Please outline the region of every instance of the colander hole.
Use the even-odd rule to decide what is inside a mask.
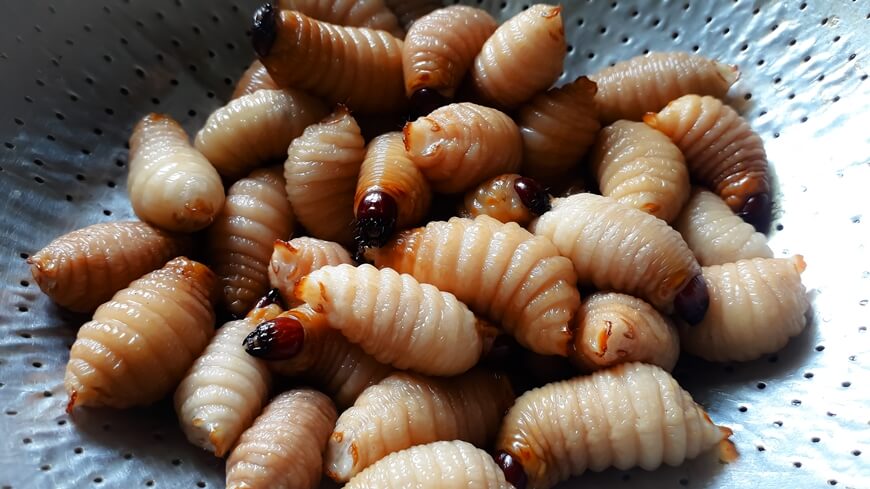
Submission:
[[[616,1],[612,1],[610,5],[610,8],[614,10],[618,8],[618,2]]]
[[[766,451],[766,448],[762,445],[756,445],[757,451],[762,452]]]
[[[818,443],[820,442],[820,438],[818,437],[812,437],[811,440],[812,443]]]
[[[22,443],[27,444],[28,444],[32,443],[32,439],[27,437],[26,437],[22,439]]]
[[[778,231],[782,231],[784,228],[785,227],[781,224],[777,224],[776,226],[776,230]]]
[[[851,386],[851,382],[847,381],[845,381],[841,383],[841,385],[842,387],[847,388]]]
[[[116,159],[115,161],[115,165],[118,167],[123,167],[125,166],[125,162],[124,161],[120,159]]]
[[[43,471],[48,471],[51,469],[51,465],[49,464],[45,464],[39,467]]]
[[[211,17],[210,17],[213,23],[220,23],[220,18],[216,14],[212,14]],[[504,1],[502,5],[505,5],[506,7],[506,2],[505,4]],[[504,8],[503,6],[502,8]]]
[[[234,43],[230,42],[229,42],[227,43],[226,44],[226,48],[231,51],[235,50],[236,49],[236,45]]]
[[[29,281],[25,280],[21,280],[20,283],[21,286],[25,287],[29,287],[30,284]]]
[[[837,485],[838,482],[834,479],[830,479],[829,481],[828,479],[828,484],[832,486]]]
[[[633,9],[630,13],[630,15],[632,18],[636,18],[639,16],[639,12],[637,9]]]
[[[700,48],[700,46],[698,45],[693,45],[692,47],[692,51],[695,52],[699,52]]]
[[[147,487],[151,487],[154,486],[155,482],[152,480],[148,480],[145,482],[145,486]]]
[[[811,56],[808,55],[803,58],[803,62],[809,62],[811,60]]]
[[[756,385],[757,389],[762,390],[766,388],[766,383],[762,382],[758,382]]]
[[[48,398],[53,397],[53,393],[49,391],[43,391],[43,397]]]
[[[75,454],[82,454],[84,450],[83,449],[82,447],[75,447],[73,451],[74,451]]]
[[[778,29],[779,25],[777,24],[773,24],[770,29],[772,32]]]
[[[202,488],[204,488],[208,485],[203,481],[198,481],[196,484],[197,487]]]
[[[157,105],[161,104],[159,98],[155,97],[154,96],[151,100],[152,104]]]
[[[821,82],[822,81],[825,79],[825,75],[823,74],[821,74],[817,79],[817,81]]]
[[[704,22],[708,24],[712,22],[713,18],[714,17],[708,16],[707,16]]]
[[[679,35],[680,34],[676,31],[675,31],[671,33],[671,38],[674,40],[678,39]]]
[[[585,22],[584,18],[580,17],[582,18],[578,18],[577,23],[577,25],[582,27],[583,26]]]
[[[103,482],[103,478],[101,477],[97,477],[93,479],[93,481],[95,484],[99,484]]]
[[[778,359],[778,355],[774,354],[768,357],[768,362],[771,363],[777,363],[779,358]],[[779,137],[779,133],[777,132],[778,133],[774,133],[774,137]]]
[[[821,20],[821,25],[825,25],[827,24],[829,19],[826,17]]]
[[[27,339],[31,339],[32,337],[31,333],[23,332],[18,335],[22,338]]]
[[[57,422],[58,427],[59,426],[63,426],[67,424],[67,421],[63,419],[59,420]]]
[[[108,63],[112,63],[113,62],[113,58],[108,54],[104,54],[102,59]]]
[[[182,463],[183,462],[179,459],[173,459],[172,458],[171,463],[173,466],[180,466]]]
[[[75,178],[79,181],[83,181],[86,179],[84,175],[82,174],[76,174]]]
[[[678,481],[681,486],[688,486],[689,482],[689,480],[685,478],[682,478]]]
[[[134,71],[136,75],[140,78],[145,78],[146,73],[145,72],[142,68],[138,67],[134,69]]]
[[[854,456],[860,456],[862,452],[861,451],[856,449],[857,450],[854,450],[850,453]]]
[[[35,176],[34,179],[37,183],[42,184],[46,181],[41,177],[39,176]]]
[[[119,40],[122,45],[128,45],[129,43],[129,41],[124,37],[120,37]]]
[[[727,28],[723,29],[722,34],[723,36],[727,36],[731,31],[730,27],[725,27]]]
[[[215,93],[211,91],[208,91],[206,94],[207,98],[213,99],[215,97]]]
[[[802,401],[798,399],[795,399],[791,401],[791,404],[794,406],[800,406],[802,403]]]
[[[747,93],[744,95],[744,99],[748,101],[749,100],[752,98],[752,94],[751,93]]]
[[[128,88],[121,86],[123,87],[120,87],[119,91],[122,95],[127,96],[130,94],[129,89],[126,89]]]
[[[104,208],[103,213],[106,216],[110,216],[112,215],[112,211]]]
[[[602,34],[602,35],[607,33],[607,27],[603,26],[599,27],[599,33]]]
[[[4,413],[10,416],[12,416],[17,415],[18,413],[16,410],[8,409]]]
[[[29,307],[21,305],[23,306],[18,306],[18,308],[17,308],[19,312],[27,312]]]
[[[187,113],[188,113],[188,116],[193,117],[194,117],[198,114],[197,113],[194,109],[189,109]]]
[[[745,43],[741,46],[740,50],[743,51],[747,51],[749,47],[750,46],[746,43]]]
[[[35,368],[42,368],[44,363],[36,361],[38,362],[32,362],[31,366],[32,365]]]
[[[192,25],[192,31],[197,35],[201,35],[201,30],[198,26],[194,25],[193,27]]]
[[[823,345],[817,345],[815,348],[815,349],[817,352],[821,352],[825,350],[825,346]]]
[[[208,50],[208,54],[209,58],[214,58],[216,57],[216,53],[212,50]]]
[[[812,379],[814,376],[815,375],[811,372],[808,372],[804,373],[804,378],[808,379]]]
[[[757,66],[761,66],[766,62],[762,59],[760,59],[756,62]]]
[[[836,415],[837,414],[829,411],[825,414],[827,414],[827,416],[831,417],[835,417]]]
[[[73,196],[68,194],[66,195],[65,196],[65,200],[69,202],[72,202],[73,200]]]
[[[797,42],[797,40],[795,39],[791,39],[788,43],[789,46],[794,46]]]
[[[688,2],[683,5],[683,10],[686,11],[690,9],[690,2],[689,4]]]
[[[131,460],[133,457],[134,456],[130,453],[125,453],[123,456],[124,459],[127,460]]]
[[[800,468],[802,467],[802,463],[798,461],[797,461],[793,463],[793,466],[796,468]]]
[[[652,25],[656,27],[660,25],[661,23],[661,19],[656,17],[652,21]]]

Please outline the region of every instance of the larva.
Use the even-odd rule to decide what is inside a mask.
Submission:
[[[402,229],[418,224],[429,210],[432,199],[432,193],[430,185],[422,173],[414,164],[405,150],[402,133],[398,132],[390,132],[373,138],[367,148],[365,158],[361,166],[354,199],[355,229],[355,242],[362,246],[379,246],[384,244],[397,228]]]
[[[514,489],[512,485],[505,480],[505,476],[489,454],[464,441],[441,441],[423,445],[418,445],[405,450],[388,455],[356,476],[346,485],[344,489],[400,489],[413,487],[419,489]]]
[[[715,425],[706,413],[670,375],[659,367],[640,363],[627,363],[583,377],[550,384],[527,392],[519,397],[504,419],[496,444],[500,453],[497,459],[503,466],[523,468],[529,489],[546,489],[571,476],[579,475],[587,470],[600,471],[612,466],[622,470],[637,466],[647,470],[655,469],[663,463],[674,467],[719,444],[727,445],[731,430]],[[522,480],[523,474],[519,473],[515,479]]]
[[[530,228],[535,234],[551,239],[562,255],[570,258],[582,284],[624,292],[644,299],[668,313],[673,303],[679,315],[691,323],[698,323],[706,311],[706,292],[698,263],[681,236],[664,222],[642,211],[631,208],[610,198],[592,194],[577,194],[563,199],[554,199],[552,210],[533,222]]]
[[[268,272],[269,262],[275,240],[288,238],[292,234],[295,220],[286,193],[281,167],[256,170],[230,187],[223,210],[209,229],[208,250],[211,264],[222,285],[222,302],[229,312],[237,316],[243,316],[258,298],[264,294],[269,287]]]
[[[601,130],[597,138],[591,160],[591,165],[596,175],[602,195],[607,196],[630,207],[639,209],[670,223],[677,217],[689,197],[690,187],[688,170],[682,152],[667,136],[643,123],[620,120]]]
[[[487,215],[502,222],[515,222],[523,226],[527,225],[532,219],[550,210],[550,196],[542,185],[533,179],[516,174],[503,174],[486,181],[465,194],[459,216],[473,218],[479,215]]]
[[[271,375],[264,361],[246,354],[242,341],[260,322],[271,319],[281,313],[280,307],[274,304],[252,311],[246,318],[224,324],[217,332],[203,353],[194,363],[175,391],[174,403],[179,422],[188,440],[195,445],[222,457],[233,447],[243,431],[250,427],[267,399],[271,383]]]
[[[537,4],[518,14],[501,25],[485,43],[474,61],[470,78],[474,94],[485,104],[505,108],[514,108],[551,86],[562,72],[566,46],[560,6]]]
[[[262,89],[271,90],[278,89],[278,86],[270,76],[265,66],[258,60],[254,60],[238,80],[230,99],[236,99],[243,96],[248,95]]]
[[[773,253],[767,243],[767,239],[765,235],[755,231],[753,227],[734,214],[721,198],[709,191],[696,188],[674,225],[675,229],[680,232],[686,242],[695,255],[701,266],[719,265],[749,258],[773,258]]]
[[[270,287],[280,290],[279,291],[286,305],[295,305],[299,303],[293,295],[293,290],[297,281],[311,272],[327,265],[353,264],[353,260],[347,250],[337,243],[306,237],[299,237],[289,241],[275,240],[268,270]]]
[[[127,286],[130,282],[163,265],[171,258],[184,254],[190,249],[190,238],[184,235],[174,235],[139,221],[122,221],[96,224],[68,233],[55,239],[45,247],[27,259],[33,278],[45,294],[62,307],[77,312],[88,312],[110,299],[115,292]]]
[[[384,248],[367,250],[366,255],[379,267],[389,267],[453,294],[478,314],[497,322],[522,345],[538,353],[567,356],[572,335],[569,326],[580,304],[579,292],[576,287],[577,277],[569,260],[559,255],[558,249],[548,239],[534,236],[515,223],[503,224],[487,216],[480,216],[474,219],[452,218],[446,222],[431,222],[424,227],[400,232]]]
[[[802,256],[797,255],[788,259],[756,258],[702,268],[710,293],[710,307],[704,321],[693,327],[681,327],[682,347],[688,352],[710,361],[746,361],[753,360],[767,353],[773,353],[785,346],[790,338],[799,334],[806,325],[805,313],[809,306],[805,288],[801,282],[800,275],[806,267]]]
[[[328,397],[321,393],[310,389],[297,389],[280,394],[272,400],[250,428],[242,434],[238,444],[229,456],[226,466],[226,489],[266,488],[275,489],[315,489],[319,487],[322,470],[322,455],[336,419],[336,409]]]
[[[576,365],[588,371],[596,370],[622,363],[637,361],[657,365],[668,371],[672,370],[679,356],[679,337],[675,325],[643,300],[624,294],[613,292],[596,292],[586,298],[577,314],[577,325],[571,359]]]
[[[406,106],[402,66],[402,41],[385,31],[366,28],[346,27],[315,20],[295,11],[285,10],[277,11],[269,4],[264,4],[255,14],[252,29],[252,38],[255,50],[271,76],[280,86],[301,89],[332,104],[344,104],[360,113],[387,113],[401,111]]]
[[[404,372],[393,374],[363,392],[351,408],[342,413],[328,442],[325,460],[326,474],[337,482],[345,482],[367,467],[390,454],[414,446],[442,440],[465,440],[477,446],[486,446],[496,435],[502,415],[513,402],[514,395],[507,377],[480,370],[475,370],[449,380],[437,379]]]
[[[585,77],[580,77],[573,82],[558,88],[553,88],[537,95],[520,107],[516,119],[523,141],[523,164],[521,173],[549,184],[556,184],[575,168],[593,143],[600,128],[594,97],[597,90],[596,84]]]
[[[346,108],[341,107],[317,124],[307,127],[303,133],[290,144],[287,159],[284,165],[287,195],[298,220],[314,237],[344,244],[352,244],[353,201],[360,168],[365,156],[365,144],[358,125]]]
[[[189,144],[187,134],[181,126],[169,116],[153,113],[144,117],[135,127],[129,141],[129,170],[127,187],[132,207],[139,218],[154,225],[170,231],[189,232],[200,230],[210,224],[224,204],[224,190],[219,174],[204,156]]]
[[[70,396],[67,410],[71,411],[76,406],[105,406],[117,408],[147,405],[159,400],[173,389],[206,346],[214,333],[214,318],[213,306],[216,299],[217,278],[206,266],[180,256],[168,262],[165,266],[134,281],[97,309],[92,320],[81,327],[71,350],[64,380],[65,387]]]
[[[513,173],[519,169],[522,156],[522,140],[518,128],[511,118],[498,110],[470,103],[455,103],[437,109],[428,115],[406,124],[403,131],[405,147],[414,162],[431,183],[434,190],[443,193],[462,192],[487,179],[502,173]]]
[[[277,8],[287,10],[294,10],[312,18],[335,25],[354,27],[362,27],[386,31],[401,39],[406,34],[400,26],[396,15],[387,5],[384,0],[278,0]]]
[[[732,210],[759,230],[765,230],[769,226],[771,208],[769,174],[766,156],[762,140],[736,111],[716,98],[708,96],[686,95],[670,103],[657,114],[648,114],[643,118],[646,123],[668,135],[684,154],[693,178],[712,189],[727,203]]]
[[[603,123],[608,124],[621,119],[640,121],[646,112],[658,111],[671,101],[687,94],[711,95],[720,98],[724,97],[730,87],[740,76],[736,67],[700,56],[682,52],[654,52],[649,54],[635,57],[604,69],[589,77],[598,84],[598,92],[595,98],[599,109],[599,115]]]

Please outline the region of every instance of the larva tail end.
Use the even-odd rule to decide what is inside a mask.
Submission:
[[[427,115],[438,108],[450,103],[450,100],[437,90],[432,88],[424,87],[414,91],[410,97],[411,111],[411,117],[416,118]]]
[[[736,461],[739,457],[739,452],[738,452],[735,444],[731,440],[726,437],[719,444],[719,458],[722,463],[732,463]],[[730,430],[728,430],[729,434],[730,437]]]
[[[517,177],[514,182],[513,187],[523,204],[534,214],[540,216],[551,209],[551,197],[544,187],[535,180],[527,177]]]
[[[504,451],[499,451],[494,458],[496,463],[502,470],[508,483],[512,484],[517,489],[525,489],[528,482],[528,478],[522,465],[518,458]]]
[[[498,328],[487,321],[476,317],[476,329],[481,339],[482,348],[481,357],[488,356],[492,350],[497,339],[501,336],[501,332]]]
[[[78,390],[73,389],[70,394],[65,410],[67,414],[72,414],[74,409],[77,404],[78,396]]]
[[[765,192],[751,195],[737,213],[745,222],[753,225],[758,232],[765,233],[769,230],[772,218],[772,203],[768,193]]]
[[[676,314],[690,325],[697,325],[704,319],[709,305],[709,293],[706,282],[702,274],[698,274],[688,281],[681,291],[677,294],[674,300],[674,307]]]
[[[310,277],[306,276],[297,281],[293,289],[293,295],[297,301],[300,301],[310,306],[316,313],[323,313],[323,303],[328,300],[325,288],[320,282],[313,280]]]
[[[651,127],[655,129],[659,129],[658,121],[658,117],[657,113],[653,112],[647,112],[642,119],[644,123]]]
[[[371,190],[364,195],[356,209],[356,220],[354,228],[354,239],[360,249],[368,247],[381,247],[386,243],[395,230],[398,216],[398,206],[395,199],[390,195],[380,190]]]
[[[593,81],[586,76],[579,76],[572,84],[590,96],[594,96],[598,91],[598,87],[597,83]]]
[[[799,274],[804,272],[807,268],[807,264],[803,256],[799,254],[795,254],[792,258],[793,263],[795,267]]]
[[[255,357],[270,360],[281,360],[291,358],[301,351],[303,346],[305,333],[303,326],[296,318],[288,316],[279,316],[258,325],[243,341],[243,345],[247,353]]]
[[[723,63],[716,61],[714,61],[715,66],[720,77],[726,82],[729,87],[735,83],[740,77],[740,73],[739,69],[737,65],[731,65]]]
[[[441,127],[435,120],[427,116],[405,124],[403,128],[403,140],[406,152],[408,152],[412,160],[417,166],[422,168],[429,167],[435,164],[443,146],[440,140]]]
[[[278,13],[273,4],[269,2],[260,6],[255,12],[253,16],[251,30],[252,44],[255,51],[260,58],[268,56],[277,37],[278,29]]]
[[[555,6],[551,6],[547,8],[542,11],[541,16],[547,19],[550,19],[559,16],[562,10],[562,5],[557,5]]]
[[[344,436],[344,433],[336,431],[331,436],[328,442],[326,460],[329,466],[325,467],[325,474],[335,482],[344,483],[348,481],[362,469],[359,465],[360,459],[358,446],[353,440],[353,436]]]
[[[296,254],[299,250],[295,247],[288,241],[285,241],[280,239],[276,239],[273,245],[273,249],[280,249],[285,251],[291,254]]]

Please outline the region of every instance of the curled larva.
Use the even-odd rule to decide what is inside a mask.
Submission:
[[[627,363],[586,376],[547,385],[527,392],[519,397],[504,419],[497,441],[498,459],[503,465],[524,468],[528,489],[547,489],[571,476],[579,475],[587,470],[600,471],[612,466],[622,470],[637,466],[650,471],[663,463],[674,467],[720,444],[727,450],[734,452],[727,439],[732,432],[727,428],[716,426],[706,413],[670,375],[659,367],[640,363]]]
[[[474,93],[483,103],[504,108],[516,107],[552,85],[562,72],[566,46],[560,6],[536,4],[521,12],[501,25],[485,43],[474,61],[470,78]]]
[[[473,218],[479,215],[487,215],[502,222],[515,222],[523,226],[527,225],[532,219],[550,210],[550,196],[542,185],[533,179],[516,174],[503,174],[488,180],[466,193],[459,211],[459,216]]]
[[[559,251],[548,238],[536,237],[515,223],[504,224],[487,216],[480,216],[474,219],[452,218],[448,222],[439,221],[431,222],[424,227],[401,232],[383,248],[366,250],[366,255],[379,267],[390,267],[401,273],[408,273],[421,282],[428,283],[453,294],[478,314],[498,323],[524,346],[538,353],[567,356],[572,336],[569,326],[580,304],[579,292],[576,287],[577,277],[569,260],[559,255]]]
[[[518,128],[511,118],[498,110],[470,103],[455,103],[437,109],[428,115],[406,124],[403,131],[405,147],[413,161],[428,179],[436,191],[444,193],[462,192],[487,179],[502,173],[513,173],[519,169],[522,157],[522,140]]]
[[[719,265],[749,258],[773,258],[773,253],[767,243],[767,239],[765,235],[756,231],[753,227],[734,214],[721,198],[709,191],[696,188],[674,225],[675,229],[680,232],[701,266]]]
[[[424,445],[418,445],[408,449],[388,455],[356,476],[346,485],[344,489],[404,489],[408,488],[425,489],[514,489],[514,486],[507,482],[502,471],[489,454],[464,441],[440,441]]]
[[[169,116],[153,113],[146,116],[136,125],[130,138],[129,167],[127,187],[132,207],[139,218],[154,225],[170,231],[189,232],[200,230],[210,224],[224,204],[224,189],[219,174],[204,156],[189,144],[188,135],[180,125]]]
[[[602,195],[607,196],[630,207],[639,209],[670,223],[677,217],[688,198],[690,192],[689,173],[682,152],[667,136],[643,123],[620,120],[600,130],[591,159],[591,166],[596,175]]]
[[[406,106],[402,66],[402,41],[385,31],[366,28],[346,27],[316,20],[296,11],[275,11],[271,4],[265,4],[255,13],[252,34],[254,48],[271,76],[280,86],[300,89],[334,104],[341,103],[361,113],[397,112]]]
[[[201,356],[197,359],[175,391],[174,403],[179,422],[188,440],[195,445],[212,452],[222,458],[232,448],[243,431],[250,427],[268,397],[271,380],[271,375],[264,361],[247,354],[243,346],[243,340],[260,322],[271,319],[282,312],[279,306],[272,304],[252,311],[246,318],[224,324],[217,332]]]
[[[195,146],[207,158],[223,177],[232,181],[242,177],[258,166],[284,156],[291,141],[300,135],[306,127],[321,120],[329,112],[324,104],[299,90],[260,90],[231,101],[211,114],[203,127],[196,135]]]
[[[222,302],[229,312],[237,316],[243,316],[258,298],[269,289],[268,270],[269,262],[275,240],[288,238],[292,234],[295,220],[286,195],[284,178],[280,167],[273,168],[256,170],[230,187],[223,210],[209,229],[208,251],[212,268],[219,277],[222,285]]]
[[[280,88],[278,86],[270,76],[265,66],[258,60],[254,60],[246,71],[242,75],[238,81],[232,94],[230,99],[235,99],[255,92],[262,89],[272,90]]]
[[[496,329],[478,318],[452,294],[440,291],[432,285],[419,283],[414,277],[388,269],[379,269],[367,264],[357,266],[344,265],[322,267],[297,282],[294,295],[318,312],[324,314],[330,326],[341,331],[347,338],[382,363],[390,364],[399,369],[410,369],[425,374],[446,376],[459,374],[473,367],[491,344]]]
[[[595,98],[599,109],[599,115],[603,123],[608,124],[621,119],[640,121],[646,112],[658,111],[671,101],[687,94],[711,95],[719,98],[724,97],[731,85],[737,80],[739,73],[736,67],[728,65],[700,56],[682,52],[655,52],[624,61],[590,76],[598,85],[598,92]]]
[[[668,135],[684,154],[691,174],[694,179],[714,190],[734,212],[761,231],[769,227],[771,206],[769,172],[766,156],[761,138],[736,111],[716,98],[708,96],[687,95],[671,102],[657,114],[648,114],[643,118],[646,123]]]
[[[336,111],[317,124],[307,127],[301,136],[292,142],[287,152],[288,156],[284,166],[287,194],[296,217],[312,236],[329,241],[336,241],[346,245],[352,243],[353,204],[354,194],[361,166],[365,156],[365,144],[358,125],[345,107],[339,107]]]
[[[796,255],[788,259],[756,258],[702,268],[710,293],[710,307],[702,323],[691,327],[681,326],[681,339],[684,350],[710,361],[750,361],[768,353],[773,353],[785,346],[790,338],[799,334],[806,325],[805,313],[809,306],[806,290],[801,282],[800,275],[806,266],[801,255]]]
[[[406,34],[400,26],[396,15],[387,5],[384,0],[355,0],[351,1],[343,0],[278,0],[276,4],[279,9],[294,10],[318,20],[342,26],[361,27],[386,31],[401,39]]]
[[[327,265],[353,264],[352,258],[346,249],[337,243],[308,237],[299,237],[289,241],[275,240],[268,270],[270,286],[278,290],[285,304],[292,306],[300,304],[293,295],[293,290],[297,281],[311,272]]]
[[[675,325],[643,300],[624,294],[613,292],[597,292],[585,298],[577,316],[577,325],[571,359],[576,365],[586,370],[596,370],[622,363],[637,361],[657,365],[669,371],[673,369],[679,355],[679,337]]]
[[[121,408],[151,404],[171,392],[206,346],[214,333],[214,317],[213,306],[217,297],[217,278],[206,266],[180,256],[168,262],[165,266],[134,281],[97,309],[92,320],[81,327],[71,350],[64,381],[69,396],[68,411],[79,405]]]
[[[165,264],[169,259],[186,253],[190,247],[190,238],[184,235],[174,235],[139,221],[123,221],[96,224],[71,232],[57,238],[35,254],[27,259],[33,278],[43,292],[59,305],[76,312],[90,312],[132,281]]]
[[[355,242],[361,246],[382,246],[396,229],[403,229],[419,223],[429,210],[432,199],[432,192],[429,183],[407,154],[401,132],[390,132],[372,139],[367,148],[365,158],[361,166],[354,199],[355,231]]]
[[[331,400],[322,393],[308,389],[298,389],[279,394],[267,406],[251,427],[242,434],[238,444],[229,456],[226,466],[226,489],[266,488],[273,489],[318,489],[322,473],[322,458],[328,438],[336,421],[336,410]]]
[[[585,77],[580,77],[573,82],[558,88],[553,88],[537,95],[519,109],[516,120],[520,130],[523,142],[523,159],[522,174],[541,180],[548,184],[555,184],[560,181],[576,167],[594,141],[596,134],[600,128],[594,97],[596,90],[596,84]]]

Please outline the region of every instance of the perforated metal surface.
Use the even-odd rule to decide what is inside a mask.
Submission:
[[[719,423],[732,427],[741,458],[731,465],[720,466],[714,454],[680,467],[653,472],[612,470],[569,482],[563,487],[870,487],[870,307],[870,261],[867,256],[870,172],[870,67],[870,1],[782,1],[741,0],[693,1],[566,1],[565,23],[570,45],[563,81],[649,50],[688,50],[740,65],[744,72],[731,98],[762,136],[779,181],[771,246],[778,256],[801,252],[810,266],[803,276],[812,296],[811,324],[779,354],[746,364],[715,365],[683,360],[676,375]],[[96,222],[134,217],[124,192],[127,136],[136,119],[147,111],[165,111],[179,118],[191,133],[228,97],[233,83],[253,56],[244,33],[256,2],[174,0],[30,1],[0,0],[0,251],[0,488],[144,487],[223,487],[223,462],[185,442],[167,402],[152,409],[121,412],[81,409],[72,419],[64,413],[63,370],[77,325],[85,320],[54,307],[31,281],[24,259],[59,234]],[[521,10],[522,2],[477,2],[503,19]]]

